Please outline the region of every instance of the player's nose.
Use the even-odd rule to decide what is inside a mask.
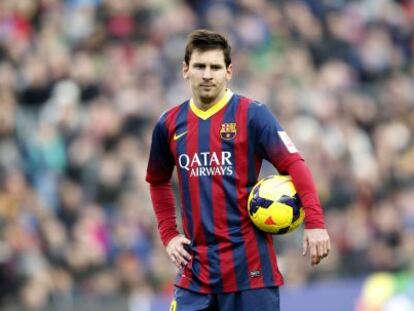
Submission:
[[[212,77],[211,73],[211,69],[208,67],[207,66],[203,72],[203,79],[211,79]]]

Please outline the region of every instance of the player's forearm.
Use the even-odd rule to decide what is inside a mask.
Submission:
[[[288,168],[288,172],[291,177],[305,210],[305,229],[324,228],[324,223],[323,214],[320,202],[313,179],[310,171],[308,167],[303,160],[297,160],[291,164]]]
[[[157,219],[158,224],[158,228],[162,242],[166,246],[170,240],[174,237],[179,234],[176,223],[175,203],[171,183],[169,182],[158,184],[150,184],[150,189],[151,197],[155,214]]]

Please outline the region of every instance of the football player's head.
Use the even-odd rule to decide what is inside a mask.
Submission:
[[[196,30],[190,34],[187,43],[183,65],[183,77],[189,82],[193,96],[199,102],[207,107],[216,102],[224,95],[228,83],[232,76],[232,67],[230,54],[231,48],[226,39],[219,33],[207,30]]]
[[[209,30],[203,29],[199,29],[195,30],[189,34],[185,50],[184,61],[187,66],[189,66],[191,57],[194,51],[197,50],[200,52],[203,52],[211,50],[220,50],[223,52],[224,62],[227,69],[231,64],[231,47],[227,39],[221,34],[217,32]]]

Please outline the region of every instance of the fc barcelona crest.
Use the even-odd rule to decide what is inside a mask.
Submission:
[[[226,140],[230,140],[234,139],[237,133],[236,123],[222,123],[221,126],[220,135],[222,139]]]

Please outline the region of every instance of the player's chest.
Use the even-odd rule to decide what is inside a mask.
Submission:
[[[236,145],[239,146],[247,143],[248,135],[245,124],[241,124],[234,119],[224,120],[208,119],[210,120],[198,120],[195,122],[185,122],[177,123],[171,141],[171,145],[175,152],[179,154],[183,153],[187,153],[192,150],[195,151],[222,150],[226,150],[231,151]]]
[[[175,157],[177,167],[181,170],[181,174],[188,174],[189,177],[218,176],[233,176],[236,159],[238,152],[242,146],[246,146],[247,142],[247,137],[243,124],[239,124],[233,120],[212,120],[205,120],[194,123],[186,123],[178,124],[173,138],[172,151]]]

